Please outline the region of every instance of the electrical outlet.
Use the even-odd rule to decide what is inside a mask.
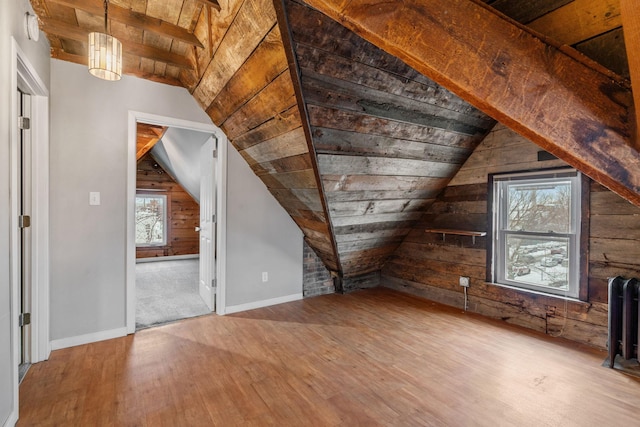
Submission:
[[[460,286],[465,287],[469,287],[470,282],[469,281],[469,277],[461,276],[460,275],[459,282]]]
[[[268,272],[262,272],[262,282],[268,282]]]

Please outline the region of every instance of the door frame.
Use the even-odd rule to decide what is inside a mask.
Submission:
[[[228,141],[226,136],[217,126],[207,123],[197,122],[135,111],[129,111],[128,120],[127,183],[126,232],[126,248],[125,252],[126,262],[125,273],[126,287],[126,326],[128,334],[135,333],[135,311],[136,307],[135,278],[136,249],[135,244],[135,220],[136,168],[136,131],[138,122],[185,129],[213,134],[218,139],[218,166],[216,170],[216,178],[218,184],[216,198],[216,215],[217,219],[216,228],[217,233],[216,248],[218,269],[217,267],[216,274],[217,291],[215,295],[216,314],[225,315],[226,299],[225,285],[226,269],[226,220],[227,168],[227,155]]]
[[[20,282],[18,253],[19,245],[18,213],[19,209],[19,172],[21,168],[19,152],[20,131],[18,127],[17,92],[18,87],[31,96],[31,212],[32,220],[30,262],[31,288],[28,303],[31,312],[30,361],[34,363],[48,359],[51,352],[49,332],[49,148],[49,90],[13,36],[11,42],[11,128],[9,153],[10,159],[10,240],[11,326],[11,342],[14,371],[13,379],[15,396],[14,401],[16,412],[18,407],[18,362],[20,358],[18,316],[20,310],[18,298]]]

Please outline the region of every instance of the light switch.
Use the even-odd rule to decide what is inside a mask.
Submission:
[[[89,205],[95,206],[96,205],[100,205],[100,192],[90,192],[89,195]]]

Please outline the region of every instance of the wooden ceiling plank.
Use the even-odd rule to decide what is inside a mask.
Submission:
[[[159,76],[144,72],[136,67],[129,66],[125,63],[123,66],[123,74],[132,75],[141,78],[174,86],[178,86],[182,87],[182,83],[177,79],[164,76]],[[83,55],[78,55],[69,53],[57,48],[51,48],[51,54],[52,58],[58,59],[82,65],[87,66],[87,57]]]
[[[235,147],[239,150],[246,149],[263,141],[288,132],[300,126],[300,113],[297,105],[293,105],[288,109],[276,115],[271,119],[261,124],[257,127],[245,133],[240,135],[232,140]]]
[[[327,192],[327,199],[329,203],[333,203],[349,201],[360,201],[396,199],[405,197],[431,199],[435,198],[438,194],[438,190],[430,190],[375,190],[369,191],[365,190],[355,191],[339,191]]]
[[[358,175],[373,175],[421,177],[446,178],[450,178],[460,168],[461,164],[453,164],[420,160],[379,157],[370,157],[358,155],[337,155],[317,154],[318,166],[322,175],[335,175],[339,174]]]
[[[621,26],[620,0],[574,0],[566,5],[535,20],[528,24],[529,27],[553,39],[562,44],[572,45],[588,39]]]
[[[123,50],[126,53],[170,64],[184,69],[193,70],[193,65],[189,59],[183,56],[164,50],[134,42],[125,39],[121,39]],[[83,42],[87,42],[89,30],[83,28],[77,27],[52,19],[41,19],[42,23],[41,29],[46,33],[55,35],[60,37]]]
[[[624,38],[626,48],[630,74],[632,83],[635,111],[635,144],[636,148],[640,149],[640,49],[640,3],[636,0],[620,0],[622,15]]]
[[[275,11],[272,2],[268,0],[247,0],[242,3],[241,8],[225,34],[209,63],[196,89],[193,94],[201,105],[208,107],[222,89],[239,69],[245,61],[260,44],[276,23]]]
[[[220,125],[237,110],[287,69],[287,62],[282,43],[282,38],[278,26],[274,26],[262,42],[249,57],[237,72],[216,96],[206,111],[215,123]]]
[[[623,28],[621,27],[588,40],[579,44],[575,45],[575,49],[592,59],[596,61],[620,76],[630,80],[628,60],[624,41]]]
[[[204,47],[194,34],[183,28],[165,21],[112,4],[110,4],[108,10],[109,18],[123,23],[127,25],[179,40],[188,44],[202,48]],[[81,10],[95,15],[104,16],[104,5],[102,0],[48,0],[49,3],[54,3]]]
[[[296,104],[295,94],[289,73],[284,72],[270,84],[254,97],[246,103],[224,122],[222,128],[231,140],[252,130],[269,120],[280,112],[284,112]]]
[[[632,94],[625,84],[586,66],[497,14],[482,4],[469,0],[452,0],[445,2],[434,0],[406,0],[401,7],[381,0],[306,0],[309,4],[434,80],[496,119],[636,205],[640,207],[640,152],[631,146],[628,117]]]
[[[381,136],[397,139],[420,142],[432,143],[473,150],[483,137],[468,137],[441,129],[403,123],[396,121],[355,112],[308,105],[310,124],[314,128],[348,129],[354,132],[365,134]],[[452,138],[452,136],[462,136],[462,138]]]
[[[322,178],[327,197],[331,199],[330,192],[386,191],[403,191],[426,190],[433,190],[439,193],[449,182],[451,178],[442,178],[403,176],[375,175],[346,175],[338,174],[334,175],[324,174]]]
[[[357,155],[377,156],[391,158],[401,158],[451,163],[464,163],[471,153],[471,149],[460,148],[452,145],[458,140],[465,137],[454,133],[448,133],[449,140],[440,139],[435,141],[420,142],[351,131],[325,128],[314,128],[312,132],[314,141],[314,146],[318,154],[332,154],[349,153]],[[451,147],[446,141],[453,141]]]
[[[245,155],[249,165],[271,161],[287,157],[308,153],[308,149],[302,128],[296,128],[290,132],[265,141],[259,144],[254,145],[241,152]]]
[[[195,1],[204,5],[215,9],[218,11],[222,10],[217,0],[195,0]]]
[[[160,126],[138,123],[137,128],[136,160],[138,161],[149,152],[162,137],[168,128],[165,126]]]
[[[429,103],[420,102],[400,94],[396,94],[369,88],[350,82],[320,75],[310,70],[302,70],[301,81],[306,103],[313,105],[357,112],[379,118],[448,131],[470,136],[483,135],[496,123],[486,115],[480,118],[460,113]]]
[[[373,90],[406,97],[424,104],[430,104],[439,108],[448,110],[487,121],[487,116],[445,89],[431,81],[427,83],[399,76],[386,70],[336,55],[319,49],[315,46],[309,46],[296,42],[296,50],[299,68],[304,77],[322,81],[324,76],[330,76],[332,80],[339,79],[356,85],[351,88],[361,88],[362,92]],[[410,75],[408,70],[405,74]]]
[[[574,0],[498,0],[494,2],[491,2],[491,6],[513,19],[517,21],[525,24],[534,20],[541,16],[569,3]]]

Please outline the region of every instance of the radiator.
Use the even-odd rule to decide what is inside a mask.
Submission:
[[[636,278],[626,279],[619,277],[609,278],[608,285],[609,306],[608,321],[608,345],[609,367],[613,369],[616,356],[621,355],[624,360],[637,359],[638,355],[639,331],[638,320],[638,294],[639,284]]]

